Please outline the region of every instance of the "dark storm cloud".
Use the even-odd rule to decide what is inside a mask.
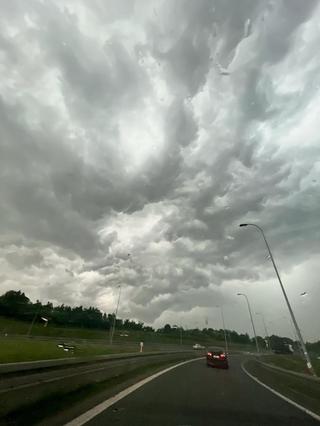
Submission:
[[[7,2],[1,14],[0,47],[0,67],[5,77],[0,84],[0,147],[1,235],[0,254],[3,290],[22,287],[33,298],[49,298],[59,303],[97,304],[104,310],[113,311],[119,282],[123,284],[122,310],[129,316],[159,324],[176,317],[189,323],[209,311],[214,303],[223,303],[233,309],[234,327],[247,327],[235,305],[234,294],[246,288],[258,306],[271,297],[269,283],[275,279],[261,239],[253,230],[237,228],[241,221],[253,221],[263,225],[292,292],[298,285],[294,273],[298,266],[300,276],[319,254],[319,148],[317,120],[320,57],[317,52],[319,41],[315,24],[320,14],[316,1],[236,1],[123,1],[61,2]],[[311,326],[307,333],[313,338],[317,331]],[[312,287],[317,275],[312,273]]]
[[[212,7],[212,3],[208,1],[193,2],[189,0],[187,1],[177,1],[173,4],[168,1],[163,2],[159,9],[157,21],[152,24],[150,31],[152,39],[153,53],[160,61],[164,61],[168,66],[169,73],[168,77],[174,78],[175,91],[184,93],[187,96],[195,94],[205,81],[205,76],[209,70],[210,62],[210,51],[208,43],[214,17],[214,11]]]
[[[2,155],[0,160],[1,168],[1,184],[3,199],[4,213],[0,224],[3,233],[7,231],[21,233],[27,237],[58,243],[70,248],[81,245],[84,250],[92,250],[97,245],[96,238],[88,222],[75,210],[68,208],[67,189],[70,184],[67,173],[77,165],[77,158],[65,147],[60,145],[53,137],[50,142],[50,133],[46,132],[31,132],[26,123],[21,122],[22,111],[18,108],[10,107],[1,102],[0,106],[2,119]],[[65,178],[64,191],[59,191],[55,184],[64,174]]]

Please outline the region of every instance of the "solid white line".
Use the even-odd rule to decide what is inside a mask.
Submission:
[[[292,400],[275,390],[264,383],[247,371],[245,367],[244,366],[244,362],[243,364],[242,362],[241,367],[244,373],[250,377],[253,380],[274,394],[288,403],[294,406],[315,419],[319,421],[320,421],[320,416],[317,414],[299,404]]]
[[[78,359],[74,357],[69,357],[71,358],[56,358],[41,360],[30,361],[26,361],[7,363],[0,363],[0,367],[1,367],[20,366],[33,364],[49,362],[58,361],[71,360]]]
[[[90,420],[117,402],[149,382],[166,373],[176,368],[181,366],[204,358],[203,357],[199,358],[188,360],[174,365],[158,372],[140,381],[124,390],[112,397],[94,407],[66,424],[64,426],[82,426]]]

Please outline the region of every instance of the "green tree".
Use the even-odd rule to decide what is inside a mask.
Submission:
[[[11,290],[0,296],[0,310],[3,315],[14,317],[23,317],[29,315],[32,307],[30,300],[23,292]]]

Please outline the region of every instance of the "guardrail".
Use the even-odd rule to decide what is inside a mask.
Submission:
[[[134,354],[125,354],[109,356],[107,358],[81,363],[54,365],[47,365],[39,370],[35,369],[21,371],[17,371],[12,375],[13,371],[4,374],[0,383],[0,395],[1,401],[0,412],[0,416],[3,416],[14,410],[26,406],[31,405],[41,400],[50,398],[58,395],[62,398],[66,394],[77,390],[87,385],[99,383],[116,377],[123,376],[145,367],[193,358],[202,355],[194,351],[182,352],[178,352],[173,352]]]
[[[19,373],[31,373],[36,370],[38,372],[45,371],[45,370],[63,367],[69,367],[87,364],[94,364],[114,360],[121,360],[135,358],[140,358],[171,354],[192,353],[195,351],[178,350],[180,351],[173,351],[161,352],[163,351],[125,353],[115,354],[101,355],[90,357],[83,357],[63,358],[46,360],[42,360],[22,362],[0,364],[0,377],[3,377],[8,374]]]

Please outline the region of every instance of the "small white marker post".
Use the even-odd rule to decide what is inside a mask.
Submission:
[[[144,352],[143,351],[143,348],[144,344],[142,340],[140,343],[140,353]]]

